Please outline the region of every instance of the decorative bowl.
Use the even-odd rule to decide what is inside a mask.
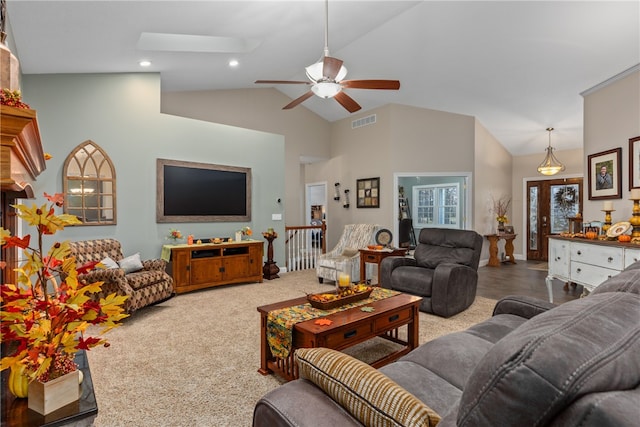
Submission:
[[[364,291],[354,293],[350,295],[342,296],[335,291],[315,294],[308,294],[307,299],[312,306],[317,309],[328,310],[361,300],[368,298],[373,290],[371,287],[367,287]],[[327,300],[323,298],[331,298]]]

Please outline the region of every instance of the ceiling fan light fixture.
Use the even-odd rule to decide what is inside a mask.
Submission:
[[[311,89],[314,94],[322,98],[331,98],[338,94],[342,89],[341,85],[337,83],[331,82],[320,82],[313,85]]]
[[[309,79],[314,82],[319,82],[324,79],[323,72],[324,60],[313,64],[305,68],[306,74]],[[335,78],[335,82],[339,82],[345,78],[347,73],[347,69],[342,65],[338,73]]]
[[[537,169],[540,174],[548,176],[554,175],[560,172],[565,170],[565,165],[558,160],[553,153],[554,148],[551,145],[551,132],[555,129],[551,128],[546,129],[549,133],[549,144],[546,150],[546,155],[544,159]]]

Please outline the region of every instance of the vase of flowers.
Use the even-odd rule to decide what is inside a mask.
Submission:
[[[28,382],[29,407],[45,415],[79,398],[78,389],[79,374],[74,359],[77,352],[101,345],[108,347],[108,342],[104,338],[84,335],[90,325],[101,325],[101,334],[119,325],[120,321],[128,316],[124,311],[123,305],[127,297],[112,294],[98,300],[96,296],[101,290],[102,283],[83,283],[78,280],[78,275],[103,266],[93,261],[79,267],[71,253],[68,241],[55,243],[45,252],[43,245],[43,235],[52,235],[66,226],[81,223],[75,216],[66,214],[54,215],[55,206],[62,207],[63,197],[60,193],[51,196],[45,192],[45,196],[52,204],[39,206],[13,205],[18,215],[27,224],[35,227],[37,232],[35,246],[31,246],[31,234],[21,238],[0,227],[0,246],[22,248],[25,261],[17,270],[18,283],[12,284],[3,282],[0,287],[0,333],[8,349],[0,362],[0,370],[11,369],[20,397],[24,397],[24,377]],[[75,386],[63,385],[62,377],[73,378]],[[44,395],[51,388],[55,394],[53,400]],[[51,383],[50,388],[35,383]],[[7,266],[0,262],[2,268]]]
[[[174,244],[176,244],[180,242],[184,237],[180,231],[181,230],[174,229],[170,229],[168,236],[166,238],[172,242]]]
[[[253,233],[250,227],[246,226],[237,231],[235,237],[236,237],[236,241],[240,241],[252,235]]]
[[[496,216],[496,219],[498,223],[498,233],[504,233],[505,225],[508,221],[507,212],[511,202],[511,198],[507,196],[503,196],[497,200],[492,198],[493,206],[493,212]]]

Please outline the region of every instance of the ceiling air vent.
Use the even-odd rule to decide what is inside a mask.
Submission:
[[[376,116],[377,115],[373,114],[369,116],[368,116],[352,121],[352,129],[354,129],[373,124],[377,123],[376,122]]]

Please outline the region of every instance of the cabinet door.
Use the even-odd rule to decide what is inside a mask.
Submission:
[[[212,257],[208,258],[191,259],[191,285],[195,285],[211,283],[221,281],[223,276],[222,269],[222,261],[220,257]]]
[[[190,251],[186,250],[177,250],[175,248],[172,252],[172,276],[174,280],[173,286],[175,290],[180,287],[189,285],[190,281],[190,268],[189,264],[190,256]]]
[[[553,239],[549,239],[549,257],[548,261],[549,269],[549,273],[555,277],[568,279],[570,275],[570,243],[565,241]]]
[[[232,280],[234,279],[248,277],[249,267],[249,255],[238,255],[236,256],[229,256],[224,258],[224,274],[225,280]]]
[[[263,274],[262,273],[263,249],[263,245],[252,245],[249,250],[249,276],[254,276]]]

